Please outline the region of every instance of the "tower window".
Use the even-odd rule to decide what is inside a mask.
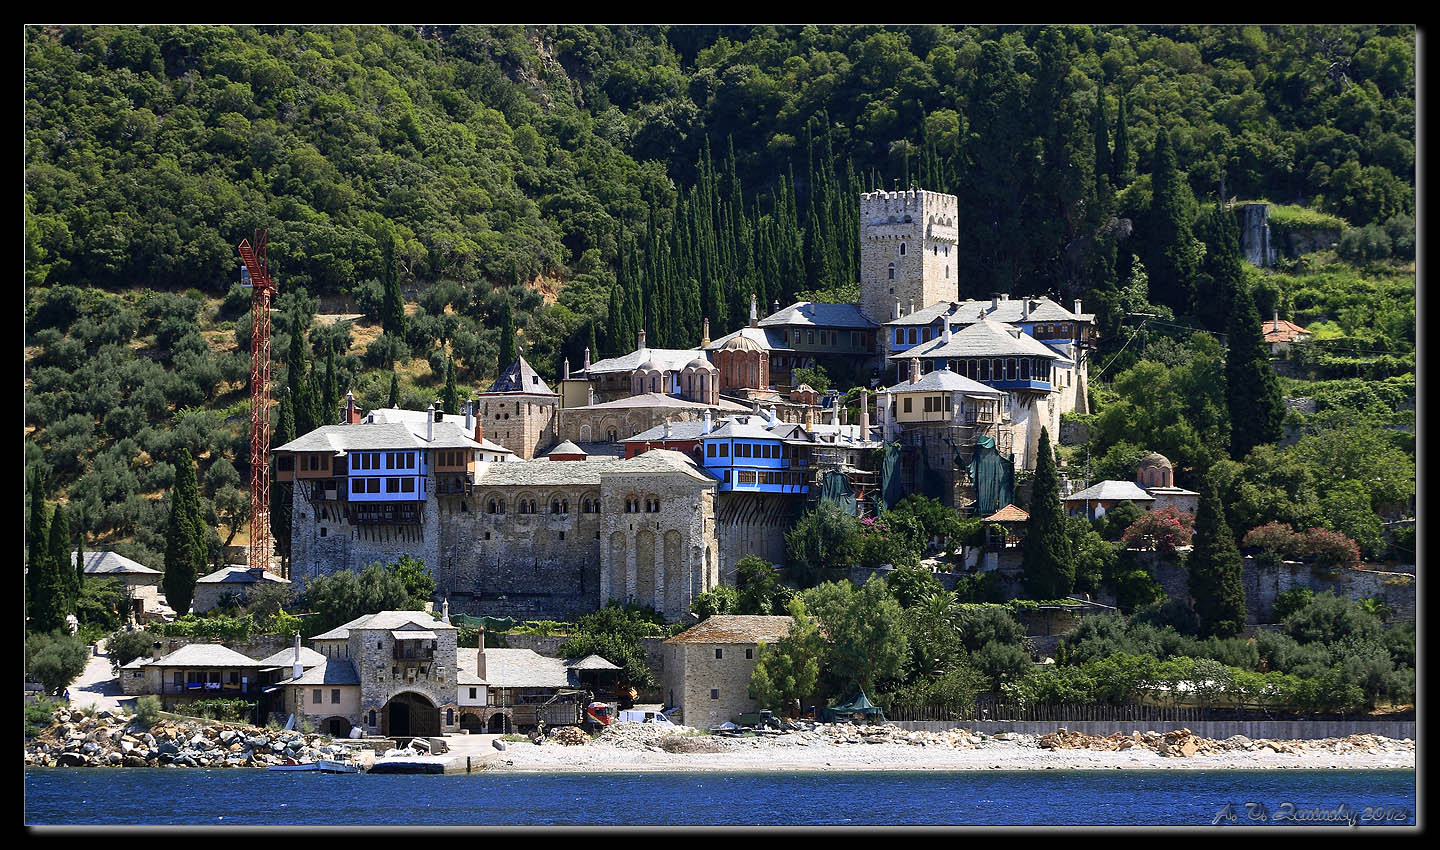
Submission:
[[[899,254],[903,257],[906,253],[906,244],[902,242],[899,247]]]
[[[895,269],[893,264],[888,267],[888,279],[894,280],[895,276]]]

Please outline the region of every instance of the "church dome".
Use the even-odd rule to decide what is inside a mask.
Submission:
[[[753,351],[758,352],[763,350],[760,345],[742,334],[738,334],[723,345],[719,350],[734,351]]]
[[[1138,464],[1139,468],[1155,467],[1166,468],[1173,468],[1170,460],[1163,455],[1156,452],[1151,452],[1143,457]]]
[[[637,367],[637,371],[644,372],[656,372],[660,371],[659,365],[652,360],[647,360]]]

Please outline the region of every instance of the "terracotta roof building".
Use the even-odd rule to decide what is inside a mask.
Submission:
[[[748,687],[758,657],[760,643],[773,644],[788,634],[794,620],[786,616],[740,615],[715,615],[664,642],[664,693],[672,717],[678,715],[683,724],[699,728],[711,728],[758,709]]]

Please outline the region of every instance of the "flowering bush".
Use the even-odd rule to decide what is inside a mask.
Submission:
[[[1144,513],[1127,528],[1122,535],[1122,542],[1127,549],[1154,549],[1165,555],[1174,555],[1177,547],[1189,544],[1192,536],[1194,519],[1192,514],[1180,512],[1172,505],[1160,509]]]
[[[1303,553],[1315,559],[1315,564],[1320,567],[1358,569],[1361,561],[1359,548],[1355,541],[1342,534],[1318,528],[1312,528],[1303,538]]]
[[[1248,531],[1241,542],[1244,547],[1255,547],[1279,557],[1295,557],[1301,554],[1304,540],[1303,536],[1296,534],[1288,523],[1271,522]]]

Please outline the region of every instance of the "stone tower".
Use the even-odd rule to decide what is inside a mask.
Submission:
[[[478,395],[480,418],[486,437],[512,451],[521,459],[530,460],[556,442],[557,414],[559,398],[523,357],[518,357],[487,391]]]
[[[904,313],[943,301],[958,301],[957,244],[958,198],[952,195],[913,189],[908,191],[862,193],[860,201],[861,291],[861,311],[871,321],[882,324],[893,318],[894,305],[898,299]]]

